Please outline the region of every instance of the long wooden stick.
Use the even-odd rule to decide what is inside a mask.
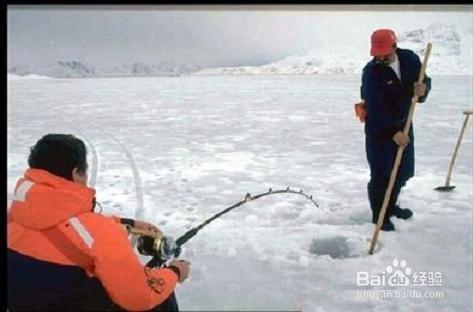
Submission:
[[[464,132],[465,129],[467,125],[469,117],[473,112],[471,111],[464,111],[463,114],[465,114],[465,118],[463,124],[460,134],[460,135],[457,140],[453,155],[449,164],[445,184],[446,187],[450,186],[450,180],[453,167],[459,148]]]
[[[400,163],[401,161],[404,148],[403,146],[399,146],[398,148],[394,166],[392,170],[389,182],[388,187],[385,194],[384,199],[380,213],[378,217],[377,225],[372,238],[371,245],[369,250],[369,254],[373,254],[384,218],[391,195]],[[404,127],[403,132],[406,136],[408,135],[412,120],[414,112],[415,106],[417,104],[419,96],[417,95],[413,97],[409,112],[406,123]],[[425,54],[424,59],[417,82],[422,83],[425,75],[425,71],[429,56],[431,51],[432,44],[428,42]]]

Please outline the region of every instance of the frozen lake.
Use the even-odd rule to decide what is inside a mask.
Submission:
[[[432,76],[432,90],[426,103],[418,104],[414,118],[416,145],[416,177],[410,180],[400,197],[401,206],[411,208],[416,215],[409,221],[394,220],[396,233],[381,233],[378,251],[372,257],[367,254],[373,229],[366,191],[369,172],[365,156],[363,127],[354,115],[353,105],[359,98],[360,77],[356,75],[328,76],[192,76],[153,78],[52,79],[8,80],[8,203],[11,199],[14,183],[27,167],[29,148],[43,135],[49,133],[72,133],[85,140],[89,148],[90,184],[95,186],[104,213],[148,220],[158,225],[166,234],[177,237],[219,211],[242,199],[246,193],[257,194],[269,190],[290,187],[313,195],[320,207],[316,208],[301,196],[291,194],[273,195],[245,205],[215,221],[184,246],[183,257],[193,262],[190,280],[178,287],[177,294],[181,310],[264,310],[345,311],[465,311],[472,307],[472,271],[473,145],[471,120],[464,137],[452,175],[452,183],[457,188],[449,193],[440,193],[432,189],[444,183],[448,164],[464,118],[463,111],[472,109],[472,76]],[[355,285],[358,270],[380,275],[396,259],[404,259],[413,271],[442,272],[442,285],[435,287],[385,287],[381,289],[435,291],[444,293],[441,298],[420,298],[368,300],[359,297],[360,291],[368,288]]]

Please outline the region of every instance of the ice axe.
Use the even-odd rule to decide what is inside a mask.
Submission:
[[[454,189],[455,187],[454,185],[450,185],[450,180],[453,167],[459,148],[465,130],[468,123],[469,116],[473,114],[473,111],[469,110],[471,111],[462,111],[465,116],[465,117],[461,131],[456,143],[455,149],[450,162],[449,165],[446,178],[445,185],[436,187],[435,190],[442,191],[449,191]]]
[[[384,198],[380,213],[378,217],[377,224],[374,232],[369,251],[369,254],[373,254],[377,241],[379,234],[387,209],[390,199],[392,191],[396,178],[397,173],[400,165],[404,148],[403,146],[399,146],[397,152],[394,164]],[[403,133],[407,136],[409,132],[414,113],[414,110],[419,98],[417,95],[412,98],[412,102],[409,111],[406,123],[404,126]],[[429,58],[432,46],[432,44],[428,42],[423,62],[421,67],[417,83],[422,83],[424,79],[427,62]]]

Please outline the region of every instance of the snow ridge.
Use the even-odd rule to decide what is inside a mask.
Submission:
[[[7,79],[16,79],[20,76],[32,79],[31,75],[44,76],[55,78],[68,78],[150,76],[178,76],[182,74],[213,75],[305,75],[328,74],[360,74],[363,67],[370,60],[369,47],[366,40],[340,46],[330,45],[320,48],[316,51],[310,51],[304,55],[292,55],[271,63],[259,66],[223,67],[202,69],[200,65],[190,64],[181,64],[164,61],[154,64],[138,61],[129,64],[101,65],[96,66],[78,60],[60,61],[44,66],[13,66],[8,69],[8,73],[16,75],[16,78],[9,75]],[[428,73],[439,75],[473,75],[473,46],[473,30],[472,26],[462,27],[436,22],[425,28],[414,29],[398,33],[398,47],[414,50],[421,57],[428,41],[433,43],[432,55],[429,61]]]
[[[9,74],[13,74],[19,76],[37,75],[55,78],[79,78],[102,77],[116,77],[139,76],[177,76],[199,70],[200,66],[185,64],[178,64],[167,62],[163,62],[156,64],[148,64],[144,62],[134,62],[130,64],[121,64],[109,66],[96,66],[79,61],[59,61],[54,63],[43,66],[14,66],[8,69]]]
[[[341,47],[332,47],[309,52],[305,55],[292,55],[275,62],[260,66],[229,67],[205,69],[194,74],[203,75],[278,75],[348,74],[353,73],[360,74],[363,67],[370,59],[367,48],[365,44],[361,46],[350,45]],[[473,75],[472,58],[472,48],[473,32],[471,27],[460,32],[455,25],[447,25],[437,22],[424,29],[416,29],[398,33],[398,47],[412,50],[421,56],[428,42],[432,42],[433,47],[428,70],[429,74],[454,74]]]

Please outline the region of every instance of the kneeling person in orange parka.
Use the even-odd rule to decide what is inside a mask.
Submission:
[[[173,260],[167,268],[150,268],[143,265],[130,244],[124,224],[134,223],[135,228],[159,230],[149,223],[95,213],[95,190],[86,186],[87,175],[86,147],[82,141],[72,135],[58,134],[47,134],[32,147],[28,162],[30,167],[16,184],[14,197],[8,212],[8,257],[7,262],[8,272],[8,308],[13,311],[20,310],[96,310],[112,310],[122,309],[140,311],[148,310],[161,311],[178,310],[174,289],[177,282],[182,282],[188,277],[190,262]]]

